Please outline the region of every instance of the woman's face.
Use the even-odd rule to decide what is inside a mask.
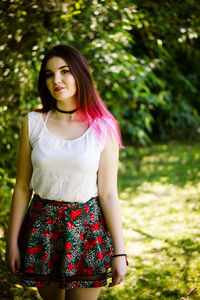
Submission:
[[[71,72],[70,71],[68,66],[64,59],[56,56],[49,59],[46,64],[46,84],[49,91],[53,97],[57,100],[63,100],[70,99],[74,100],[76,99],[75,95],[77,90],[75,79]]]

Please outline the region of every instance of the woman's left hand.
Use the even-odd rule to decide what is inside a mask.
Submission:
[[[114,257],[112,260],[111,266],[112,274],[112,282],[107,286],[112,287],[119,284],[124,280],[126,273],[126,257],[122,256],[118,256],[120,257]]]

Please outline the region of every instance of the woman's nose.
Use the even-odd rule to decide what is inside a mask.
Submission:
[[[56,83],[61,82],[61,75],[59,73],[55,73],[54,76],[54,82]]]

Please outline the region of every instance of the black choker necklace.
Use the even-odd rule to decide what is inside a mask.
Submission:
[[[76,109],[69,111],[65,111],[60,109],[56,106],[55,105],[55,109],[60,112],[63,113],[67,114],[71,114],[77,111],[78,109],[77,107]]]

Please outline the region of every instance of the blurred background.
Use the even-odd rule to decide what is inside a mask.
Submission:
[[[41,106],[37,88],[37,80],[41,62],[46,51],[55,44],[63,43],[76,47],[86,57],[98,91],[108,108],[118,120],[126,148],[120,152],[119,175],[119,189],[129,263],[127,278],[122,285],[112,289],[104,288],[99,299],[200,299],[199,282],[200,261],[199,257],[200,241],[199,229],[200,161],[199,135],[200,131],[200,99],[199,95],[200,85],[200,3],[194,0],[176,1],[124,0],[120,1],[96,0],[79,1],[67,0],[1,0],[0,5],[1,22],[0,27],[0,63],[2,72],[0,78],[0,252],[0,262],[2,269],[0,285],[0,299],[40,299],[35,289],[23,288],[7,271],[5,265],[5,241],[11,196],[15,181],[18,142],[21,123],[24,117],[30,111]]]

